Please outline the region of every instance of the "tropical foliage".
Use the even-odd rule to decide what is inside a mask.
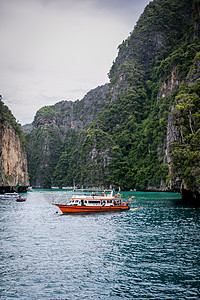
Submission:
[[[0,100],[0,124],[4,124],[2,123],[6,122],[12,126],[12,127],[19,136],[23,146],[26,146],[26,140],[24,136],[23,132],[21,128],[21,126],[16,120],[16,119],[8,108],[3,102],[1,98]]]
[[[199,135],[199,84],[200,58],[199,19],[198,12],[200,8],[199,0],[154,0],[146,8],[131,34],[119,47],[119,54],[113,64],[109,73],[110,83],[106,102],[102,111],[98,113],[89,126],[83,130],[66,130],[64,139],[60,137],[55,126],[39,125],[32,134],[28,137],[29,145],[34,145],[34,154],[29,159],[29,168],[32,178],[37,181],[38,171],[47,156],[49,159],[46,169],[42,168],[41,182],[56,185],[73,185],[74,181],[80,185],[88,185],[120,186],[124,189],[166,188],[169,182],[169,161],[171,160],[172,179],[178,176],[183,179],[188,187],[192,189],[199,189]],[[171,146],[171,157],[166,153],[167,143],[167,131],[171,109],[173,107],[173,124],[179,132],[180,137]],[[60,126],[59,119],[63,112],[47,107],[40,110],[36,116],[35,121],[41,116],[56,120],[56,126]],[[84,108],[81,100],[76,107],[74,121],[81,119],[80,111]],[[43,148],[44,143],[49,150]]]
[[[198,79],[196,84],[182,84],[179,89],[177,96],[175,98],[175,107],[173,113],[173,119],[175,123],[179,130],[181,139],[180,143],[175,143],[171,145],[171,151],[173,170],[173,175],[178,176],[183,179],[188,189],[200,192],[200,136],[200,79]]]

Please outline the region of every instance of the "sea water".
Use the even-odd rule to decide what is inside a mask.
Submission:
[[[13,200],[0,200],[0,227],[1,233],[0,254],[1,274],[0,295],[1,299],[133,299],[199,299],[200,273],[200,209],[191,205],[183,204],[179,195],[172,193],[122,192],[123,199],[128,200],[132,195],[136,197],[130,202],[132,210],[122,212],[89,214],[81,215],[63,215],[56,206],[51,203],[52,198],[62,201],[65,201],[71,192],[38,190],[28,193],[27,202],[17,202]]]

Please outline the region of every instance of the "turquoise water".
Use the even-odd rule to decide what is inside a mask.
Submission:
[[[1,274],[0,295],[1,299],[125,299],[199,299],[200,269],[200,219],[200,208],[181,204],[180,195],[170,193],[124,192],[122,198],[126,199],[135,194],[131,207],[139,209],[123,212],[80,215],[63,215],[59,212],[57,207],[51,204],[52,194],[48,191],[37,190],[28,194],[27,201],[20,203],[8,200],[0,200],[0,209],[1,235],[0,254]],[[54,197],[62,200],[67,197],[68,193],[63,194],[63,191],[54,191]]]

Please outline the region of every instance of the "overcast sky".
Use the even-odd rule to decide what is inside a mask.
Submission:
[[[21,124],[31,123],[37,110],[46,105],[52,105],[62,100],[72,100],[81,99],[90,90],[109,81],[107,75],[118,52],[117,48],[129,35],[143,11],[149,0],[0,0],[0,93],[3,97],[3,101]]]

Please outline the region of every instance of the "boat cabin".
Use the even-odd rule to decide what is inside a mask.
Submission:
[[[19,194],[15,192],[11,193],[5,193],[4,195],[4,199],[17,199],[19,196]]]
[[[114,205],[112,200],[107,200],[91,199],[71,199],[68,203],[68,205],[79,206],[112,206]]]

